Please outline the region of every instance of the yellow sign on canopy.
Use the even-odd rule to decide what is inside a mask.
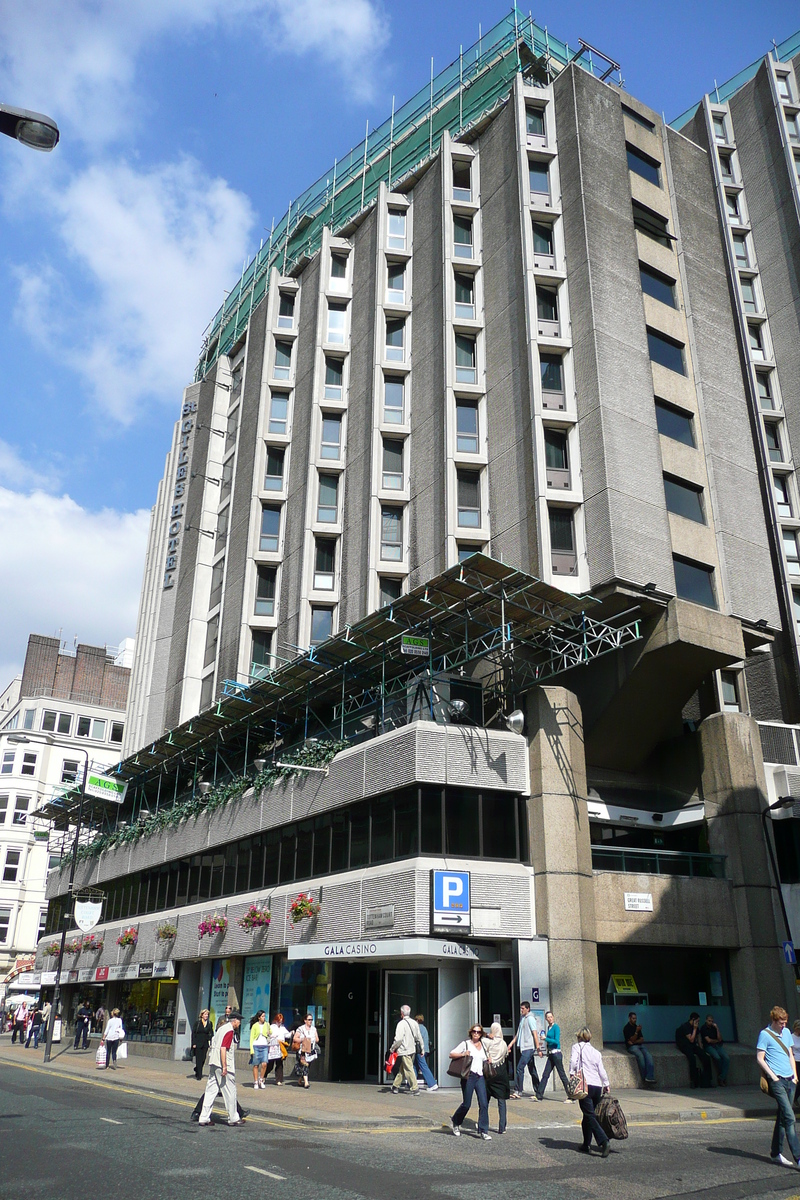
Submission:
[[[634,978],[630,975],[616,974],[612,974],[611,979],[614,986],[614,989],[617,994],[638,994],[638,990]]]

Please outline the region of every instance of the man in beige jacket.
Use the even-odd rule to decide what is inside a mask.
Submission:
[[[419,1025],[412,1019],[410,1006],[402,1005],[400,1011],[401,1017],[396,1027],[395,1037],[389,1052],[397,1052],[397,1068],[391,1091],[397,1094],[404,1079],[409,1085],[412,1095],[419,1095],[420,1091],[414,1068],[415,1056],[423,1051],[423,1043]]]

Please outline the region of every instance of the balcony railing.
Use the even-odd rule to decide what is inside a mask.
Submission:
[[[725,866],[726,856],[694,852],[639,849],[592,845],[592,866],[594,870],[639,874],[662,875],[724,879],[726,875]]]

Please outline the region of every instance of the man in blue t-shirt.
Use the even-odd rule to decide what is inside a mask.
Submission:
[[[773,1163],[789,1167],[800,1166],[800,1148],[795,1125],[795,1118],[792,1106],[797,1082],[797,1069],[793,1053],[792,1037],[787,1028],[788,1016],[786,1010],[776,1005],[770,1012],[771,1024],[760,1032],[757,1044],[757,1061],[763,1074],[768,1081],[769,1091],[777,1103],[777,1115],[772,1137],[771,1158]],[[784,1132],[792,1158],[791,1161],[782,1155],[781,1150]]]

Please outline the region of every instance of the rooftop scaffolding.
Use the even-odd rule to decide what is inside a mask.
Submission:
[[[547,83],[572,61],[605,81],[613,73],[622,84],[619,66],[583,41],[576,52],[515,8],[494,27],[465,51],[377,128],[289,205],[289,209],[246,268],[206,330],[194,380],[202,380],[221,354],[227,354],[245,332],[251,312],[267,293],[270,269],[277,266],[283,276],[294,272],[320,248],[323,226],[339,234],[375,202],[382,181],[391,188],[401,185],[438,152],[444,130],[454,137],[463,137],[504,100],[518,70],[532,82]]]

